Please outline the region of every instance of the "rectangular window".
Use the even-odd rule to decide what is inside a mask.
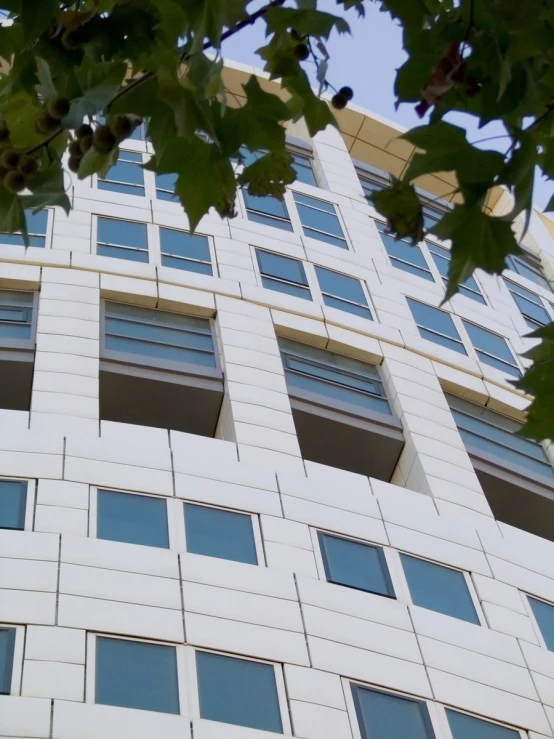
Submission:
[[[365,196],[368,203],[373,206],[373,203],[371,197],[375,192],[378,192],[390,185],[390,181],[389,177],[370,174],[364,171],[357,170],[357,174]]]
[[[356,279],[319,266],[314,266],[325,305],[339,309],[353,314],[358,316],[372,320],[372,315],[367,303],[367,299],[360,282]]]
[[[184,507],[185,531],[187,551],[191,553],[250,564],[257,565],[258,562],[251,515],[187,503]]]
[[[534,616],[536,620],[542,636],[548,650],[554,651],[554,605],[545,602],[534,598],[530,596],[527,596]]]
[[[0,529],[24,530],[27,496],[27,481],[5,480],[0,480]]]
[[[96,637],[96,648],[95,702],[99,704],[174,714],[180,714],[179,701],[176,652],[175,647],[144,642],[110,638]]]
[[[164,499],[105,490],[98,490],[97,515],[97,537],[101,539],[162,548],[169,548],[169,539],[166,501]]]
[[[515,433],[522,427],[517,422],[483,407],[450,395],[446,397],[463,440],[470,453],[472,449],[483,452],[498,460],[499,466],[505,466],[506,462],[519,468],[522,474],[530,473],[546,480],[551,485],[554,481],[554,471],[541,444],[519,436]]]
[[[266,288],[308,300],[312,299],[304,267],[302,261],[262,250],[256,248],[256,254],[262,280],[262,285]]]
[[[521,372],[509,347],[506,339],[481,327],[467,321],[463,319],[463,324],[467,332],[478,357],[483,363],[496,368],[508,375],[517,378],[521,376]]]
[[[305,235],[309,237],[348,250],[348,246],[334,205],[330,203],[304,195],[294,191],[294,198]]]
[[[33,214],[29,209],[25,211],[27,226],[29,245],[33,247],[44,248],[46,243],[46,236],[48,217],[48,210],[45,209]],[[0,243],[4,244],[25,246],[21,232],[14,233],[0,233]]]
[[[436,224],[445,214],[446,210],[439,207],[435,207],[432,205],[427,203],[422,205],[423,221],[424,226],[425,230],[431,230]]]
[[[519,255],[508,255],[506,258],[506,267],[512,270],[518,274],[528,279],[538,285],[552,292],[551,286],[544,276],[540,260],[536,255],[526,253]]]
[[[14,649],[16,630],[12,628],[0,628],[0,694],[9,695],[11,691],[13,664]]]
[[[505,279],[505,283],[511,295],[518,307],[528,326],[533,330],[550,323],[551,319],[548,313],[544,307],[539,296],[524,288],[517,284]]]
[[[177,175],[174,173],[168,173],[166,174],[156,174],[156,198],[162,200],[178,202],[178,198],[176,197],[174,192],[177,179]]]
[[[97,254],[103,256],[147,263],[149,261],[147,228],[146,224],[102,217],[97,217]]]
[[[333,583],[360,590],[393,598],[395,595],[382,548],[357,541],[319,532],[318,537],[327,581]]]
[[[173,268],[181,269],[203,274],[213,275],[208,238],[206,236],[167,228],[160,228],[160,240],[162,265]]]
[[[450,314],[444,311],[420,302],[410,298],[406,298],[411,311],[418,328],[421,337],[462,354],[468,355]]]
[[[33,317],[34,297],[33,293],[5,290],[0,290],[0,342],[9,345],[13,342],[27,342],[32,339],[33,327]]]
[[[289,151],[293,159],[293,168],[296,173],[296,180],[305,184],[316,186],[316,188],[318,184],[313,170],[312,159],[307,155]]]
[[[144,171],[139,165],[143,163],[142,154],[124,150],[120,150],[116,164],[110,168],[104,179],[98,179],[98,188],[102,190],[106,190],[119,193],[145,197],[144,176]]]
[[[472,716],[450,709],[446,709],[446,713],[453,739],[522,739],[519,731],[479,718]]]
[[[419,246],[411,244],[403,240],[396,240],[386,232],[386,225],[380,222],[375,221],[378,230],[382,241],[393,266],[397,268],[428,280],[434,281],[433,276],[428,266],[424,256]]]
[[[352,685],[352,692],[359,726],[362,739],[436,739],[425,702],[395,694],[356,685]]]
[[[329,400],[380,413],[391,414],[387,398],[377,368],[358,360],[338,355],[328,351],[281,339],[280,344],[286,379],[288,386]]]
[[[401,553],[401,560],[413,603],[418,606],[479,625],[480,623],[464,574],[457,570]]]
[[[243,193],[248,219],[254,222],[288,231],[293,231],[293,229],[285,201],[271,196],[260,197],[251,195],[246,188]]]
[[[162,360],[173,365],[178,364],[189,364],[216,367],[215,351],[211,328],[208,320],[159,310],[142,308],[124,304],[106,303],[105,312],[105,350],[131,355],[136,363],[140,363],[142,358],[157,361]]]
[[[283,733],[283,727],[275,674],[275,669],[273,665],[224,655],[197,651],[196,659],[200,713],[201,718],[276,733]]]
[[[446,248],[430,242],[425,242],[430,252],[446,287],[448,280],[448,272],[451,259],[451,252]],[[459,286],[459,293],[480,303],[487,304],[478,285],[474,277],[472,276]]]

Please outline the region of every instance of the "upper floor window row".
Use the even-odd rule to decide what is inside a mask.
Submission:
[[[509,255],[506,259],[506,268],[515,272],[521,276],[533,282],[548,291],[552,292],[552,288],[544,275],[540,259],[536,255],[526,250],[525,253],[518,255]]]
[[[521,376],[521,371],[507,340],[497,334],[451,314],[445,311],[420,302],[411,298],[406,298],[421,337],[459,353],[467,355],[466,345],[460,335],[460,330],[464,330],[474,352],[474,356],[482,362],[499,370],[508,376],[517,377]]]
[[[510,280],[504,278],[504,282],[524,319],[530,329],[534,330],[551,322],[551,317],[545,306],[547,303],[538,295],[524,287]],[[552,306],[548,304],[551,309],[552,311]]]
[[[287,146],[288,151],[292,157],[292,166],[296,174],[296,181],[317,187],[318,185],[314,170],[313,160],[309,153],[302,151],[292,146]],[[253,152],[243,147],[241,150],[241,155],[243,166],[248,166],[268,152],[262,150]]]
[[[156,228],[149,236],[147,224],[98,216],[97,221],[97,254],[104,256],[146,263],[150,261],[157,262],[164,266],[209,275],[213,274],[210,240],[206,236],[164,227]]]
[[[33,247],[44,248],[46,245],[48,226],[48,217],[49,209],[45,209],[33,214],[30,210],[25,211],[29,246]],[[25,246],[23,235],[18,231],[13,233],[0,233],[0,243],[4,244],[20,246]]]

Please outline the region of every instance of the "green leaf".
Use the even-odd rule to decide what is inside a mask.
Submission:
[[[7,191],[5,187],[0,186],[0,232],[7,233],[23,230],[24,236],[26,235],[25,224],[25,216],[19,197]],[[27,246],[29,240],[24,238],[25,244]]]
[[[522,131],[518,135],[520,146],[514,152],[501,171],[498,179],[498,183],[510,186],[515,201],[512,210],[502,218],[512,222],[523,210],[527,211],[527,215],[523,233],[526,232],[531,214],[534,179],[534,172],[538,157],[536,142],[532,134]]]
[[[35,57],[37,68],[37,75],[39,82],[38,91],[44,101],[47,102],[57,96],[57,91],[52,78],[49,63],[44,59],[39,56]]]
[[[60,206],[68,216],[71,208],[71,203],[65,191],[64,178],[63,170],[58,161],[54,161],[47,169],[39,172],[32,180],[32,195],[24,195],[20,198],[24,209],[36,212],[48,206]]]
[[[116,61],[95,63],[86,58],[81,68],[76,71],[75,75],[82,91],[82,95],[72,101],[70,111],[64,120],[64,126],[75,127],[79,125],[85,116],[92,116],[102,111],[118,90],[126,73],[127,65],[123,62]]]
[[[55,19],[59,4],[57,0],[23,0],[21,6],[21,22],[23,27],[24,43],[29,44],[45,31]]]
[[[531,334],[532,338],[542,339],[541,342],[523,355],[532,360],[533,364],[520,379],[514,383],[519,389],[533,396],[534,399],[527,411],[527,422],[521,430],[520,435],[538,440],[554,439],[554,418],[552,410],[554,406],[554,384],[551,380],[554,376],[554,324],[551,323],[538,329]]]
[[[376,208],[387,220],[388,229],[398,238],[408,238],[415,244],[422,240],[424,232],[422,208],[421,203],[413,186],[393,178],[393,184],[389,187],[373,193],[370,197]]]
[[[24,92],[19,92],[10,96],[2,107],[2,115],[7,125],[10,132],[11,143],[14,147],[23,149],[39,145],[44,139],[46,135],[38,133],[35,127],[35,120],[40,108],[30,95]]]
[[[277,7],[271,7],[265,15],[265,19],[271,32],[282,33],[292,28],[300,36],[315,36],[327,39],[335,28],[340,34],[350,33],[350,28],[347,22],[341,17],[312,8],[298,10],[293,8]]]
[[[78,176],[80,180],[97,173],[100,178],[104,178],[109,169],[116,163],[118,156],[118,149],[117,147],[107,153],[99,152],[92,146],[85,154],[82,159],[79,167]]]
[[[479,206],[456,205],[453,210],[448,212],[430,231],[443,240],[452,240],[451,259],[445,301],[457,292],[458,286],[467,280],[476,268],[480,268],[492,274],[499,274],[504,270],[506,257],[511,254],[520,254],[521,250],[517,243],[510,223],[484,213]]]
[[[282,198],[285,191],[285,185],[290,184],[296,179],[296,173],[292,165],[292,156],[287,152],[280,154],[270,152],[261,157],[244,169],[238,178],[238,183],[242,186],[246,186],[251,194],[255,196],[269,196]]]
[[[546,213],[547,212],[551,212],[554,211],[554,195],[552,195],[544,209]]]

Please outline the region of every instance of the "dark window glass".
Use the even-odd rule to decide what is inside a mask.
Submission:
[[[315,269],[324,302],[326,305],[372,320],[372,315],[369,309],[365,295],[359,280],[324,268],[316,265]]]
[[[550,323],[550,317],[543,305],[539,296],[524,288],[519,285],[508,280],[504,280],[506,285],[518,307],[526,322],[529,327],[534,330],[546,324]]]
[[[378,547],[356,541],[318,532],[318,536],[327,580],[333,583],[390,597],[395,597],[387,566],[382,549]]]
[[[97,218],[97,254],[104,256],[148,263],[148,241],[146,224],[101,217]]]
[[[296,173],[296,180],[309,185],[317,186],[317,181],[313,170],[312,161],[309,156],[291,152],[293,160],[292,166]]]
[[[496,457],[500,464],[507,462],[520,468],[522,473],[530,472],[550,481],[554,480],[554,471],[541,444],[519,436],[515,433],[521,428],[521,424],[514,421],[490,410],[453,396],[447,396],[455,420],[465,445],[469,450],[474,449],[484,452],[492,457]]]
[[[96,637],[96,679],[95,702],[101,704],[175,714],[179,713],[179,703],[176,652],[174,647],[128,640]]]
[[[45,248],[48,214],[48,210],[42,210],[36,213],[32,213],[29,209],[25,211],[29,242],[29,246],[41,248]],[[0,243],[4,244],[25,246],[21,232],[9,233],[0,232]]]
[[[9,694],[11,690],[13,663],[13,658],[15,639],[15,629],[5,628],[0,628],[0,694]]]
[[[293,229],[285,202],[276,198],[270,196],[260,197],[251,195],[246,188],[243,193],[248,219],[259,223],[289,231]]]
[[[535,283],[548,290],[552,291],[550,284],[545,278],[543,274],[539,259],[530,255],[509,255],[506,259],[506,264],[507,268],[512,270]]]
[[[467,321],[463,320],[464,326],[475,349],[479,359],[484,363],[494,367],[513,377],[520,377],[521,373],[516,363],[513,355],[507,343],[506,339],[481,327]]]
[[[33,308],[34,302],[33,293],[4,290],[0,290],[0,342],[4,341],[7,343],[13,341],[27,341],[32,338]]]
[[[466,581],[462,572],[430,562],[407,555],[401,554],[403,568],[414,604],[450,616],[476,624],[480,623],[468,589]]]
[[[162,264],[169,267],[205,274],[212,275],[211,261],[208,238],[206,236],[165,228],[160,228],[160,237]]]
[[[454,739],[520,739],[520,732],[482,719],[455,711],[450,709],[445,709],[452,734]]]
[[[97,537],[101,539],[165,548],[169,548],[169,542],[166,501],[162,499],[113,491],[99,490],[98,495],[97,518]]]
[[[209,320],[161,311],[114,303],[106,303],[105,316],[105,347],[107,351],[121,352],[165,361],[214,367],[216,366],[214,346]]]
[[[313,198],[297,192],[293,192],[294,197],[303,229],[305,235],[341,248],[349,249],[334,205],[330,203]]]
[[[296,389],[352,406],[354,410],[361,408],[388,414],[392,414],[377,369],[363,362],[295,342],[281,339],[280,344],[288,389]]]
[[[352,685],[354,702],[362,739],[431,739],[435,737],[429,716],[427,707],[424,702],[377,690]]]
[[[425,230],[431,230],[435,226],[438,221],[442,219],[446,211],[432,207],[431,205],[425,204],[422,207],[423,217],[423,221]]]
[[[430,242],[426,242],[428,248],[446,286],[448,279],[448,272],[451,259],[451,254],[449,250],[436,244]],[[476,301],[486,305],[486,302],[474,277],[472,275],[462,284],[458,286],[459,293]]]
[[[177,180],[177,175],[173,173],[167,174],[156,174],[156,197],[159,199],[178,202],[178,198],[174,194],[175,185]]]
[[[431,281],[435,281],[423,254],[419,246],[411,244],[403,240],[396,240],[390,235],[386,233],[386,225],[376,221],[376,223],[381,239],[390,258],[392,266]]]
[[[546,645],[550,651],[554,651],[554,605],[552,605],[528,596],[529,602],[538,625]]]
[[[110,168],[104,179],[98,179],[98,188],[102,190],[106,190],[130,195],[145,196],[144,179],[144,170],[138,165],[142,164],[142,154],[124,150],[120,150],[117,162],[114,166]]]
[[[370,205],[373,205],[373,201],[371,199],[371,195],[376,192],[378,192],[387,187],[390,183],[385,181],[381,181],[376,178],[372,179],[364,174],[357,173],[366,199]]]
[[[270,665],[206,652],[197,652],[196,657],[200,711],[201,718],[272,732],[279,733],[283,731],[276,684],[274,667]]]
[[[256,253],[263,286],[269,289],[288,294],[308,300],[312,299],[302,261],[257,249]]]
[[[256,565],[258,562],[252,525],[251,515],[191,504],[185,504],[184,509],[187,552]]]
[[[446,312],[407,297],[407,301],[422,338],[423,338],[463,354],[467,354],[461,339],[450,315]]]
[[[23,481],[0,480],[0,529],[7,529],[24,530],[27,493],[27,483]]]

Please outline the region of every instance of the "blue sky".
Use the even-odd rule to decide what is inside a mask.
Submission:
[[[412,105],[403,105],[395,112],[393,88],[396,70],[403,63],[405,56],[402,47],[401,31],[391,20],[388,14],[379,12],[377,4],[366,2],[366,17],[359,20],[354,10],[345,15],[351,26],[352,35],[340,36],[334,33],[327,47],[331,57],[328,78],[336,88],[347,85],[353,88],[355,103],[404,126],[411,127],[420,123]],[[224,43],[223,55],[231,60],[261,66],[261,61],[254,52],[260,46],[264,44],[264,27],[262,23],[242,31]],[[503,132],[491,125],[479,131],[469,116],[451,116],[450,121],[467,128],[469,140],[474,141]],[[536,178],[534,200],[539,207],[544,207],[554,191],[554,183]],[[332,13],[339,13],[337,5],[333,0],[320,0],[319,7]],[[501,140],[484,144],[489,147],[507,148],[508,142]]]

